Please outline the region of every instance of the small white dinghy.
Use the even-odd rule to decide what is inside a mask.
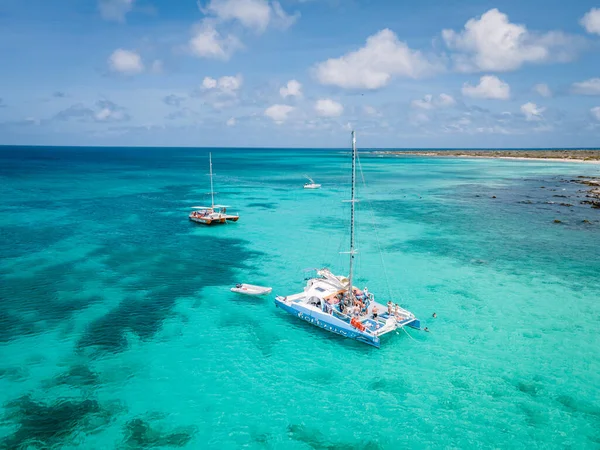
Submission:
[[[315,183],[314,180],[306,175],[305,176],[310,182],[304,184],[304,189],[319,189],[321,186],[321,184]]]
[[[271,287],[266,287],[248,284],[237,284],[236,286],[231,288],[231,291],[242,294],[257,296],[261,295],[265,295],[271,293],[272,289]]]

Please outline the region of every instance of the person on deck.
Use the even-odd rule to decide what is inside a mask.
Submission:
[[[365,310],[365,306],[363,302],[360,300],[358,301],[359,315],[362,315],[364,310]]]
[[[372,313],[373,319],[377,319],[378,313],[378,309],[376,305],[374,305],[372,309]]]
[[[390,317],[393,313],[393,305],[391,301],[388,301],[387,304],[388,314]]]

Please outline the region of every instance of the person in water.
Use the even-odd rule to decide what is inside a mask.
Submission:
[[[438,315],[434,312],[432,315],[433,318],[436,318],[437,316]]]

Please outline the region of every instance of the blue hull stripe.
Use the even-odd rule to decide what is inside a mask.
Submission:
[[[289,305],[276,299],[275,302],[276,306],[291,314],[316,326],[345,337],[352,339],[380,348],[380,341],[378,337],[369,335],[365,333],[360,332],[350,325],[326,313],[316,312],[296,304]]]

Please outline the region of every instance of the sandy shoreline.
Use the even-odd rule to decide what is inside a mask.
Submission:
[[[583,150],[561,151],[539,151],[539,154],[534,154],[530,151],[516,151],[509,150],[505,151],[407,151],[375,151],[374,154],[386,156],[420,156],[450,158],[476,158],[491,159],[524,160],[554,162],[587,163],[590,164],[600,164],[600,150]]]

